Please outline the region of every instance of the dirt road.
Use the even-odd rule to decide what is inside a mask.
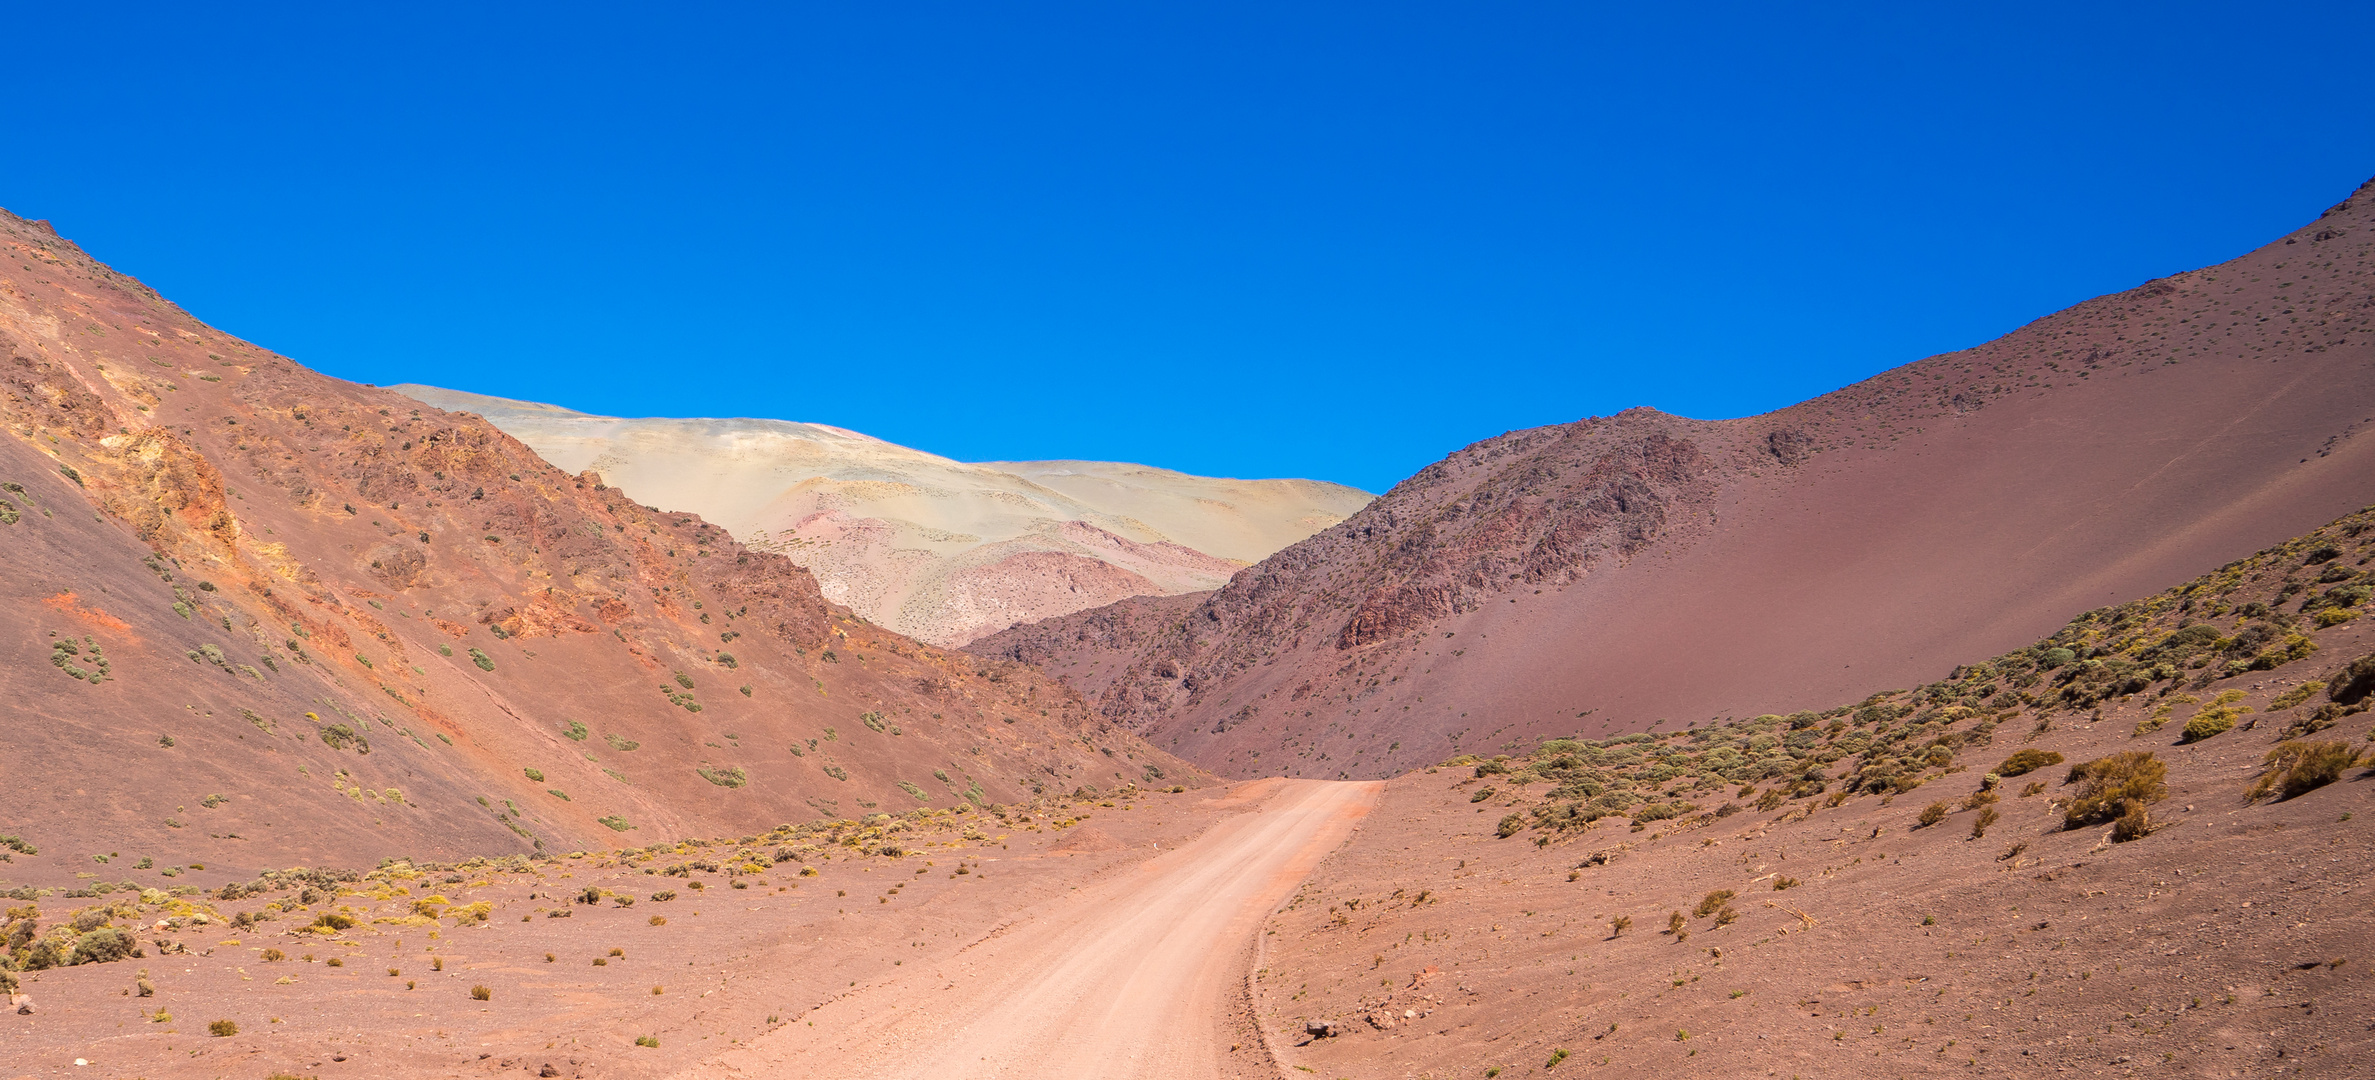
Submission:
[[[1322,857],[1342,843],[1375,802],[1382,784],[1263,781],[1261,808],[1223,821],[1190,844],[1020,916],[942,963],[916,966],[914,974],[861,989],[764,1038],[680,1074],[689,1077],[867,1077],[1189,1078],[1219,1076],[1226,1056],[1248,1063],[1261,1052],[1254,1044],[1231,1056],[1228,1034],[1250,944],[1264,916],[1285,900]]]

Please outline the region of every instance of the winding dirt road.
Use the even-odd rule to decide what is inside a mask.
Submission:
[[[1195,840],[1101,882],[1029,911],[938,965],[915,965],[915,974],[858,990],[753,1043],[679,1074],[686,1077],[900,1078],[904,1077],[1191,1078],[1220,1076],[1226,1055],[1248,1064],[1262,1052],[1255,1045],[1229,1056],[1226,1029],[1243,1027],[1243,1017],[1233,1017],[1253,939],[1265,916],[1288,897],[1321,859],[1344,842],[1378,797],[1382,784],[1276,780],[1258,810],[1225,819]]]

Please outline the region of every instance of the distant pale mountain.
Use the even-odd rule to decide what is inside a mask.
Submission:
[[[781,551],[816,575],[824,596],[879,624],[931,643],[954,646],[1014,625],[1144,595],[1171,595],[1219,588],[1240,568],[1345,519],[1373,498],[1357,489],[1317,481],[1207,478],[1133,464],[1078,461],[963,463],[828,425],[757,419],[618,418],[428,386],[406,385],[393,390],[443,409],[476,413],[570,474],[591,470],[636,500],[700,513],[755,549]]]

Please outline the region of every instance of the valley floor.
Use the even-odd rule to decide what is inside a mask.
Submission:
[[[287,890],[230,902],[176,901],[143,914],[186,913],[141,933],[144,957],[22,974],[31,1013],[0,1012],[0,1077],[578,1077],[904,1075],[952,1054],[977,1075],[1266,1075],[1271,1066],[1246,1020],[1244,967],[1256,926],[1366,810],[1376,785],[1260,781],[1190,793],[1146,792],[941,819],[903,835],[904,852],[863,854],[843,848],[779,863],[753,837],[623,858],[605,854],[377,876],[310,896]],[[38,903],[58,923],[83,902],[50,895]],[[234,928],[224,920],[265,911],[272,919]],[[315,926],[338,912],[355,920],[345,929]],[[236,1024],[236,1034],[209,1034],[216,1020]],[[134,992],[144,972],[154,996]]]

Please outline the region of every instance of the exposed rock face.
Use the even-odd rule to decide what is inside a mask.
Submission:
[[[1254,565],[1186,610],[1117,606],[1014,628],[968,645],[979,654],[1028,659],[1094,697],[1102,714],[1202,763],[1232,773],[1369,778],[1526,738],[1628,731],[1758,709],[1809,707],[1935,676],[1949,664],[2035,638],[2075,612],[2130,598],[2335,518],[2375,496],[2375,211],[2365,188],[2312,226],[2239,259],[2087,302],[1976,348],[1930,358],[1767,416],[1704,423],[1641,410],[1489,438],[1424,469],[1357,514]]]
[[[395,388],[431,404],[479,413],[566,470],[587,469],[634,494],[701,511],[754,549],[783,552],[818,576],[823,595],[868,619],[929,642],[953,646],[1010,626],[1143,595],[1167,595],[1215,589],[1243,566],[1343,519],[1371,500],[1358,490],[1314,481],[1210,479],[1131,464],[1077,461],[962,463],[826,425],[745,419],[622,419],[429,387]]]
[[[635,501],[593,474],[566,475],[482,420],[324,377],[202,324],[43,229],[0,212],[0,400],[0,627],[0,684],[17,721],[0,727],[0,761],[45,783],[0,789],[0,818],[48,853],[136,845],[159,860],[245,866],[366,865],[388,855],[503,854],[753,831],[788,820],[1013,799],[1031,790],[1195,775],[1095,716],[1075,694],[1025,668],[934,650],[855,619],[785,555],[750,549],[702,518]]]

